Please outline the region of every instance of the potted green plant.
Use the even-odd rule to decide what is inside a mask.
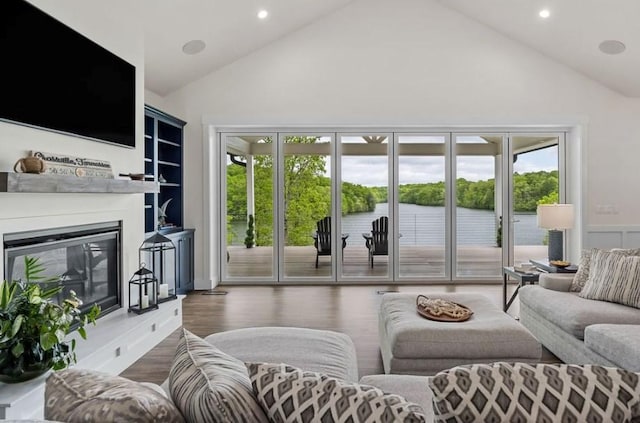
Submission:
[[[101,309],[95,304],[86,314],[81,315],[79,307],[82,303],[71,290],[69,298],[61,299],[59,304],[52,300],[56,296],[60,297],[63,287],[41,288],[55,280],[42,278],[43,267],[36,258],[25,256],[25,281],[0,281],[0,381],[8,383],[20,382],[34,378],[51,369],[57,370],[62,369],[76,362],[75,347],[76,339],[66,340],[67,335],[76,327],[82,339],[86,339],[85,325],[90,322],[94,324]]]

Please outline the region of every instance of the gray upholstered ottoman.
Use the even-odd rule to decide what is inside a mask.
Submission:
[[[416,294],[391,293],[383,295],[379,316],[379,325],[380,345],[385,373],[431,375],[455,365],[501,361],[538,362],[541,356],[541,346],[531,333],[511,317],[502,311],[487,298],[478,294],[448,294],[444,293],[430,296],[457,302],[465,305],[474,311],[474,315],[466,322],[437,322],[423,318],[416,311]]]
[[[328,375],[352,382],[358,382],[358,368],[355,347],[350,337],[344,334],[332,331],[287,327],[258,327],[226,331],[207,336],[205,340],[229,355],[245,362],[262,362],[285,363],[304,370],[324,373]]]

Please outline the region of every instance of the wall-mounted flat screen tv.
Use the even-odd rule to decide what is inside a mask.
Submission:
[[[135,148],[135,67],[27,2],[22,0],[0,0],[0,119],[6,121]]]

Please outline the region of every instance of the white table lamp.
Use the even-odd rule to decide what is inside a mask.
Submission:
[[[549,261],[556,260],[563,260],[563,230],[570,229],[574,226],[574,206],[571,204],[544,204],[537,207],[537,222],[539,227],[549,230],[548,255]]]

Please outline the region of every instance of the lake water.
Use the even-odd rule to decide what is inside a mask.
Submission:
[[[400,245],[430,245],[437,246],[444,245],[445,227],[444,229],[445,207],[433,207],[411,204],[399,203],[399,232],[403,235],[400,239]],[[457,245],[496,246],[496,223],[494,211],[457,208]],[[371,232],[371,222],[381,216],[388,215],[388,203],[378,203],[374,211],[347,215],[342,217],[342,232],[351,234],[347,243],[362,244],[361,233]],[[542,245],[546,231],[537,227],[536,213],[516,214],[514,226],[515,236],[515,245]]]
[[[399,230],[402,235],[400,239],[400,245],[415,245],[438,246],[444,245],[445,227],[444,229],[445,207],[433,207],[411,204],[399,203]],[[496,223],[494,211],[457,208],[458,245],[489,246],[496,246]],[[372,221],[381,216],[388,215],[388,203],[378,203],[374,211],[351,214],[342,217],[342,232],[350,235],[346,244],[361,246],[363,241],[361,234],[371,232]],[[536,213],[521,213],[515,215],[514,231],[515,245],[542,245],[546,230],[537,227]],[[233,245],[242,245],[246,228],[245,224],[241,222],[233,222],[232,226],[234,233],[243,235],[234,237]]]

